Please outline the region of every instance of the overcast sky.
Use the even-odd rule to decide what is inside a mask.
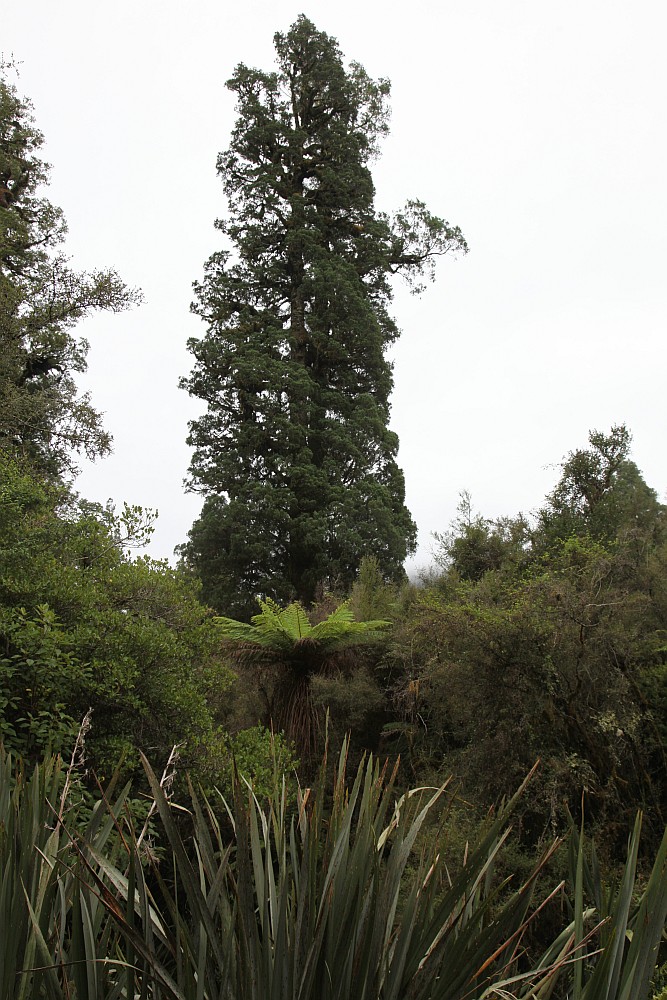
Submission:
[[[394,313],[404,334],[396,348],[392,424],[400,438],[408,504],[421,532],[416,565],[428,564],[432,532],[445,530],[455,514],[460,490],[469,489],[476,509],[490,517],[534,510],[557,479],[556,463],[571,449],[586,445],[588,429],[626,422],[634,434],[634,459],[663,499],[667,482],[665,383],[667,299],[667,59],[665,55],[667,8],[663,0],[413,0],[392,10],[386,2],[299,3],[259,0],[242,5],[206,0],[27,1],[4,7],[0,43],[3,55],[20,61],[19,91],[31,98],[53,170],[49,197],[65,211],[69,226],[68,251],[79,269],[114,266],[128,284],[143,288],[146,303],[130,313],[92,318],[79,327],[92,345],[84,384],[114,437],[114,455],[84,469],[77,486],[88,499],[135,503],[160,510],[151,555],[169,558],[199,512],[201,499],[182,490],[189,460],[186,422],[201,411],[176,383],[191,367],[185,341],[204,332],[199,320],[189,314],[191,286],[220,240],[212,224],[227,208],[214,164],[234,124],[234,98],[224,86],[238,61],[268,70],[273,65],[273,32],[287,29],[301,12],[338,39],[346,58],[392,81],[392,130],[374,170],[378,209],[391,211],[415,196],[464,232],[471,248],[467,258],[440,261],[436,282],[417,300],[397,285]]]

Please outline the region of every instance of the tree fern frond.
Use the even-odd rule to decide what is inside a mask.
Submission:
[[[311,634],[312,629],[304,608],[298,603],[293,603],[278,614],[278,620],[282,629],[294,642],[307,637]]]
[[[312,628],[312,638],[328,643],[345,639],[351,636],[357,636],[381,630],[389,627],[391,622],[379,620],[358,622],[349,607],[349,602],[347,601],[342,604],[324,620]]]

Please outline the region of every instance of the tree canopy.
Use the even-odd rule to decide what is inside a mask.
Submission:
[[[647,485],[635,463],[630,458],[632,435],[624,423],[612,427],[608,435],[593,429],[588,435],[589,447],[570,452],[561,464],[561,477],[538,515],[539,530],[535,538],[537,544],[549,543],[556,539],[564,539],[573,534],[587,534],[599,541],[613,541],[620,531],[658,529],[664,525],[665,509],[658,501],[656,492]]]
[[[183,553],[202,575],[205,597],[219,609],[248,617],[256,595],[311,603],[320,580],[351,584],[364,554],[375,554],[388,578],[401,578],[404,558],[413,549],[416,529],[404,502],[404,479],[396,460],[399,439],[388,427],[393,370],[384,353],[400,332],[389,313],[392,275],[400,274],[418,291],[441,253],[467,250],[459,229],[430,214],[420,201],[411,201],[392,217],[376,210],[370,164],[388,127],[388,81],[371,79],[357,62],[346,68],[337,42],[301,16],[286,34],[275,34],[277,68],[269,73],[239,65],[227,85],[238,97],[238,117],[229,148],[217,158],[228,202],[228,215],[217,223],[226,245],[207,262],[204,280],[196,286],[195,310],[207,324],[207,334],[188,343],[196,364],[182,385],[207,404],[207,412],[190,425],[191,485],[206,497],[202,515],[193,527]]]
[[[2,66],[0,80],[0,446],[28,457],[34,466],[53,477],[74,473],[77,452],[92,458],[110,451],[111,440],[87,394],[79,394],[75,378],[86,369],[87,341],[74,335],[71,329],[90,312],[99,309],[121,311],[139,300],[139,293],[128,289],[113,270],[100,270],[89,274],[74,272],[61,249],[67,229],[62,211],[42,196],[41,190],[48,180],[48,167],[38,155],[44,140],[33,119],[31,104],[8,81],[9,66]]]

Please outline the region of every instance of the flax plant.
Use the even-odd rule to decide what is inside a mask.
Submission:
[[[100,800],[79,834],[81,823],[71,781],[71,768],[65,771],[60,758],[47,758],[28,774],[24,766],[0,747],[0,996],[5,1000],[90,998],[96,1000],[114,1000],[122,995],[118,986],[121,934],[96,892],[79,879],[81,852],[93,847],[96,852],[104,851],[118,864],[118,849],[109,844],[127,793],[127,788],[108,810]]]
[[[618,885],[604,888],[594,850],[586,852],[583,834],[573,831],[571,843],[574,895],[571,922],[528,970],[523,940],[530,923],[564,884],[535,906],[535,881],[556,847],[548,849],[529,878],[515,888],[494,878],[494,863],[504,844],[516,797],[501,808],[459,870],[450,876],[441,856],[446,820],[429,850],[419,846],[425,824],[434,822],[449,793],[446,786],[397,792],[394,775],[369,758],[348,781],[346,745],[338,758],[332,788],[325,783],[326,761],[316,786],[300,789],[293,807],[284,782],[264,805],[237,779],[232,801],[192,794],[189,811],[171,802],[165,773],[160,781],[143,761],[164,836],[162,861],[146,848],[144,832],[135,833],[124,790],[112,801],[113,790],[98,800],[85,824],[60,762],[49,758],[29,775],[8,756],[0,752],[0,996],[5,1000],[411,1000],[549,1000],[557,995],[573,1000],[647,1000],[667,911],[667,834],[641,893],[635,884],[640,817],[630,839],[628,859]]]
[[[641,812],[637,817],[629,842],[626,864],[617,883],[604,884],[593,844],[590,850],[590,861],[586,854],[584,833],[573,829],[570,844],[570,860],[571,876],[575,889],[574,912],[574,931],[578,957],[574,967],[572,1000],[646,1000],[651,994],[651,981],[667,919],[667,829],[664,835],[650,875],[642,892],[637,894],[636,873],[642,817]],[[598,922],[595,937],[587,946],[587,918]],[[591,900],[592,906],[586,906],[586,900]]]
[[[316,789],[300,789],[295,811],[290,814],[285,786],[263,807],[250,790],[245,798],[238,783],[233,803],[192,796],[193,844],[187,849],[172,808],[147,761],[146,771],[172,853],[173,868],[156,871],[150,887],[136,858],[134,865],[134,890],[138,904],[126,911],[142,916],[130,927],[117,905],[113,913],[145,975],[134,984],[138,993],[173,1000],[476,1000],[490,996],[495,984],[510,981],[528,922],[536,877],[554,849],[548,850],[529,879],[514,890],[493,883],[494,860],[504,841],[514,800],[501,810],[459,872],[450,878],[439,853],[420,853],[418,839],[424,825],[446,793],[446,787],[396,794],[394,778],[371,759],[361,765],[350,784],[346,779],[346,746],[342,749],[331,794],[325,795],[324,769]],[[99,858],[99,878],[121,886],[119,875]],[[533,971],[532,980],[544,975],[542,969]],[[516,979],[523,986],[532,977]]]

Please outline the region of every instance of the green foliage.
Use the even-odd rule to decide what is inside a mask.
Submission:
[[[376,211],[369,163],[387,129],[389,84],[371,80],[358,63],[346,69],[337,43],[302,15],[286,34],[275,35],[277,70],[269,73],[239,65],[227,86],[238,96],[238,118],[229,148],[217,160],[229,204],[228,217],[216,223],[232,249],[218,252],[209,260],[194,308],[208,326],[204,338],[189,343],[196,365],[182,385],[207,404],[207,412],[190,425],[192,485],[206,496],[202,512],[181,552],[202,576],[206,601],[235,617],[249,618],[257,595],[311,605],[319,581],[351,586],[363,555],[375,554],[386,577],[401,580],[405,555],[414,548],[415,527],[404,504],[404,480],[396,461],[398,439],[388,428],[392,373],[384,352],[399,334],[387,310],[391,297],[391,276],[400,273],[417,288],[432,272],[436,255],[467,248],[459,230],[430,215],[423,204],[414,200],[392,218]]]
[[[528,522],[521,514],[515,519],[505,518],[492,521],[473,514],[471,496],[463,491],[458,508],[459,516],[448,533],[444,534],[433,533],[440,549],[435,559],[443,569],[455,572],[461,579],[476,581],[489,571],[503,569],[516,570],[525,560],[530,535]]]
[[[647,486],[634,462],[629,459],[632,437],[625,424],[612,427],[608,436],[593,430],[589,435],[590,449],[580,449],[570,453],[562,464],[562,475],[556,487],[547,499],[546,506],[538,513],[538,529],[535,540],[538,547],[579,534],[585,534],[599,541],[613,541],[621,530],[630,526],[646,534],[664,531],[665,512],[654,491]]]
[[[537,842],[546,830],[562,828],[566,804],[576,812],[585,788],[587,818],[598,825],[606,850],[619,856],[630,817],[641,807],[649,818],[649,844],[659,844],[667,812],[664,640],[667,626],[665,575],[664,509],[628,457],[629,435],[624,428],[613,428],[609,436],[591,433],[591,451],[573,453],[533,530],[522,518],[494,523],[473,514],[466,494],[451,532],[443,538],[443,575],[408,605],[393,632],[394,700],[403,717],[390,727],[390,734],[401,735],[412,768],[451,771],[464,780],[465,795],[484,805],[507,793],[539,756],[543,764],[521,824],[523,843]]]
[[[166,760],[173,743],[186,743],[185,761],[196,769],[215,728],[206,697],[220,698],[232,677],[219,662],[217,634],[189,578],[147,558],[131,559],[124,548],[145,534],[146,520],[135,507],[118,519],[109,512],[76,502],[64,488],[45,484],[0,453],[0,529],[0,698],[3,704],[0,724],[6,746],[34,760],[49,747],[57,750],[69,745],[78,720],[92,707],[94,723],[89,742],[90,761],[101,775],[111,773],[124,752],[128,769],[138,765],[137,749],[145,747]]]
[[[233,796],[234,779],[235,772],[242,781],[247,781],[252,787],[254,795],[261,801],[270,798],[284,779],[291,790],[294,786],[294,775],[298,766],[298,761],[293,749],[280,733],[274,733],[259,724],[239,731],[227,737],[228,765],[225,770],[224,781],[219,783],[219,789],[225,796]]]
[[[397,613],[400,596],[397,586],[386,581],[381,569],[380,563],[376,556],[370,555],[364,557],[361,561],[357,577],[351,591],[349,603],[353,613],[358,620],[386,619],[393,620]]]
[[[574,891],[574,941],[577,956],[574,967],[572,1000],[645,1000],[652,992],[651,983],[667,919],[667,829],[664,835],[646,884],[637,899],[636,872],[642,816],[638,813],[629,842],[626,862],[617,885],[604,886],[593,845],[589,864],[585,851],[584,836],[573,830],[570,845],[570,876]],[[589,910],[586,905],[586,897],[594,904]],[[595,935],[592,940],[589,926],[593,926]]]
[[[396,651],[404,660],[405,711],[408,721],[422,720],[420,750],[430,761],[443,760],[466,780],[466,791],[487,803],[506,791],[538,756],[544,764],[523,824],[525,837],[539,838],[546,828],[562,824],[564,802],[576,807],[582,786],[587,789],[590,814],[602,823],[612,841],[629,813],[642,803],[656,815],[658,834],[663,797],[654,732],[653,717],[636,690],[644,640],[625,631],[636,611],[630,598],[617,591],[610,569],[601,577],[597,552],[589,553],[585,576],[580,565],[576,569],[519,583],[505,582],[492,574],[477,584],[462,584],[445,595],[426,593],[413,607],[409,618],[396,635]]]
[[[127,801],[127,786],[116,798],[110,786],[106,803],[99,799],[86,819],[81,813],[82,792],[71,769],[65,773],[59,758],[48,757],[30,773],[0,747],[0,928],[0,994],[4,1000],[94,998],[98,1000],[121,1000],[121,971],[127,962],[120,956],[121,938],[96,889],[81,878],[85,870],[84,858],[102,851],[108,865],[124,864],[120,840],[116,835],[116,824]]]
[[[291,655],[298,649],[306,649],[315,662],[318,657],[326,658],[331,655],[389,626],[387,621],[356,621],[347,603],[343,603],[324,620],[312,626],[303,607],[299,603],[294,603],[283,609],[270,600],[260,602],[261,612],[253,617],[250,625],[223,617],[216,617],[214,621],[224,638],[243,644],[250,644],[269,650],[271,655]]]
[[[96,309],[120,311],[139,301],[138,293],[127,288],[114,271],[98,271],[88,274],[74,272],[60,249],[67,231],[62,212],[39,194],[48,179],[48,166],[38,157],[44,138],[34,125],[31,106],[8,81],[9,66],[0,66],[0,447],[28,456],[33,465],[53,476],[61,476],[75,471],[74,452],[92,457],[110,451],[110,439],[88,397],[78,393],[75,377],[86,369],[87,342],[71,333],[75,324]]]
[[[380,729],[385,717],[386,707],[386,697],[377,681],[360,657],[361,662],[348,671],[338,671],[328,675],[315,675],[311,681],[313,705],[328,713],[330,737],[334,745],[340,744],[345,733],[350,734],[353,741],[353,751],[373,749],[377,744]]]
[[[72,709],[76,691],[90,679],[89,671],[82,667],[71,653],[61,648],[65,638],[62,628],[48,605],[38,605],[33,616],[29,616],[24,608],[19,608],[6,625],[5,639],[12,653],[0,659],[0,740],[16,753],[28,758],[40,757],[47,747],[53,753],[63,752],[74,742],[79,723],[65,708]]]

